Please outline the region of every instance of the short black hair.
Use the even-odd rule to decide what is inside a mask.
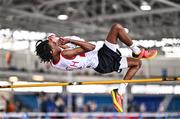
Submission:
[[[43,40],[45,41],[42,40],[38,40],[36,43],[36,49],[35,50],[37,57],[38,55],[41,60],[41,62],[48,62],[52,61],[53,57],[51,53],[52,49],[50,45],[48,44],[48,40]]]

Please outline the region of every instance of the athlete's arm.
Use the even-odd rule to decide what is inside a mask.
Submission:
[[[63,49],[71,48],[67,45],[61,45],[59,44],[57,45]]]
[[[95,45],[92,44],[88,42],[84,41],[80,41],[67,38],[62,38],[61,36],[60,41],[62,45],[65,45],[67,43],[71,43],[76,45],[79,46],[81,46],[76,48],[64,50],[63,49],[62,54],[67,57],[72,57],[83,53],[91,51],[95,49]]]

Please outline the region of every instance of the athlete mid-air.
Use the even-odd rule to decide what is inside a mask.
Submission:
[[[126,33],[122,25],[118,24],[114,24],[111,28],[111,29],[106,38],[103,46],[97,51],[94,50],[96,46],[88,42],[76,40],[72,38],[62,37],[57,37],[54,35],[49,36],[47,40],[43,41],[41,40],[37,41],[36,46],[36,54],[38,55],[42,62],[49,62],[53,65],[52,66],[61,70],[69,71],[81,69],[80,70],[87,68],[91,68],[100,73],[106,73],[115,72],[113,71],[120,73],[122,69],[127,68],[128,68],[127,72],[125,75],[123,79],[126,80],[131,80],[141,66],[141,59],[144,58],[151,58],[156,56],[157,54],[157,50],[147,50],[138,48],[132,41],[132,40]],[[113,89],[111,92],[114,108],[119,112],[123,112],[122,103],[122,94],[121,90],[117,89]],[[117,41],[119,40],[129,47],[132,51],[133,53],[132,57],[126,57],[122,56],[120,51],[118,50],[118,46]],[[69,43],[77,45],[79,47],[72,48],[68,48],[70,47],[66,44]],[[123,83],[125,84],[120,84],[125,88],[127,85],[127,83]]]

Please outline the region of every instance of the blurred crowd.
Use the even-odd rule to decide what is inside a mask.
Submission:
[[[7,99],[3,96],[1,96],[1,101],[0,112],[66,112],[70,111],[77,112],[96,112],[97,110],[97,106],[96,102],[92,101],[88,101],[88,102],[80,106],[81,107],[75,105],[77,105],[73,100],[72,104],[72,109],[68,109],[68,107],[67,100],[62,96],[58,94],[55,94],[53,97],[43,92],[41,93],[36,94],[37,100],[37,107],[35,108],[31,108],[26,105],[24,105],[25,103],[14,98],[13,96],[9,99]],[[26,103],[28,103],[27,101]]]
[[[76,96],[76,100],[72,97],[71,103],[69,108],[69,106],[67,96],[68,95],[53,94],[49,94],[43,92],[36,94],[34,94],[36,98],[35,104],[33,101],[27,100],[31,98],[25,95],[26,99],[26,100],[18,100],[16,96],[11,96],[11,98],[7,99],[3,96],[1,96],[0,107],[0,112],[72,112],[70,111],[75,112],[115,112],[111,102],[107,104],[100,104],[93,100],[89,100],[84,102],[83,103],[80,97],[78,102],[77,98],[78,99]],[[128,100],[128,104],[127,111],[130,112],[146,112],[147,110],[147,105],[143,103],[139,104],[134,103],[131,97]],[[164,108],[162,103],[160,103],[160,104],[157,111],[160,112],[164,112]],[[35,105],[34,107],[30,106],[26,105],[32,103],[31,105]]]

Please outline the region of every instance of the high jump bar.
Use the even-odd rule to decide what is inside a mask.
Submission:
[[[151,83],[160,82],[175,81],[180,81],[180,77],[175,77],[177,78],[165,78],[167,79],[160,78],[156,78],[140,79],[124,80],[111,80],[97,81],[93,81],[77,82],[63,82],[47,83],[42,83],[26,84],[18,84],[6,85],[0,86],[1,90],[3,88],[21,88],[36,87],[43,87],[58,86],[64,86],[79,85],[104,85],[113,84],[128,83]]]

